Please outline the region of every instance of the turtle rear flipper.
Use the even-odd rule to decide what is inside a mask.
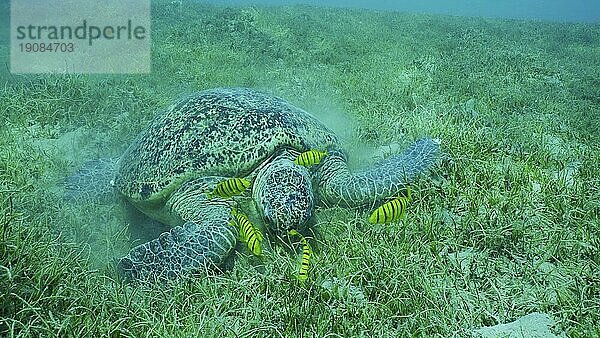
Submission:
[[[116,199],[117,193],[113,186],[112,182],[114,178],[117,163],[117,159],[109,158],[88,161],[76,172],[64,179],[64,199],[69,202],[74,203],[97,202],[108,202]]]

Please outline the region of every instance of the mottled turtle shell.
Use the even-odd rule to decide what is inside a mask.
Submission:
[[[193,94],[173,104],[157,116],[129,147],[120,159],[114,183],[117,189],[134,203],[142,204],[163,202],[185,182],[195,178],[207,176],[243,177],[248,175],[282,149],[289,148],[301,151],[312,149],[326,149],[337,144],[337,139],[334,133],[309,113],[290,104],[282,99],[249,89],[241,88],[218,88]]]

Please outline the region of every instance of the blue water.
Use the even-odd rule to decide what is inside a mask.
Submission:
[[[550,21],[600,23],[600,0],[351,0],[347,1],[337,0],[287,0],[283,1],[271,0],[209,0],[204,2],[229,5],[248,4],[275,5],[290,4],[305,4],[319,6],[348,7],[428,13],[467,16],[543,20]]]

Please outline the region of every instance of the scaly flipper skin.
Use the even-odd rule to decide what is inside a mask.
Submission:
[[[173,214],[177,215],[186,223],[174,227],[153,240],[133,248],[130,253],[119,261],[118,268],[127,280],[157,280],[189,275],[190,273],[217,268],[222,265],[235,247],[237,233],[235,229],[229,225],[232,218],[231,212],[234,202],[218,198],[206,199],[206,181],[200,179],[200,183],[185,184],[171,197],[167,204]]]
[[[67,202],[74,203],[101,203],[107,201],[117,201],[117,192],[112,185],[115,175],[117,164],[117,159],[109,158],[88,161],[76,172],[65,178],[64,185],[65,191],[64,198]]]
[[[420,174],[426,172],[437,159],[439,155],[439,141],[428,138],[424,138],[417,141],[402,153],[379,162],[364,171],[353,173],[349,171],[343,154],[329,154],[324,160],[317,174],[320,197],[327,205],[340,205],[350,207],[372,204],[398,194],[403,188]]]

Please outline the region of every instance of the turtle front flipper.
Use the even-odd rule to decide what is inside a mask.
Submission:
[[[327,155],[317,173],[319,194],[323,202],[329,205],[340,205],[353,207],[372,204],[396,195],[401,191],[420,174],[426,172],[437,159],[439,155],[439,141],[428,138],[424,138],[417,141],[402,153],[388,158],[363,171],[353,173],[349,171],[344,154],[338,152]]]
[[[118,266],[120,270],[128,280],[166,279],[185,275],[195,272],[206,270],[212,270],[222,265],[234,248],[236,243],[235,229],[229,225],[231,218],[231,209],[226,207],[218,206],[205,207],[210,217],[195,221],[188,221],[181,226],[177,226],[162,234],[158,238],[133,248],[128,255],[120,260]]]
[[[233,217],[231,213],[233,206],[233,201],[218,198],[208,199],[205,194],[206,188],[206,180],[192,184],[185,184],[171,196],[166,206],[175,215],[179,217],[185,222],[181,225],[175,226],[155,239],[133,248],[128,255],[120,259],[117,267],[127,280],[144,280],[165,279],[187,275],[191,273],[217,269],[224,263],[235,247],[237,232],[235,228],[229,225]]]

